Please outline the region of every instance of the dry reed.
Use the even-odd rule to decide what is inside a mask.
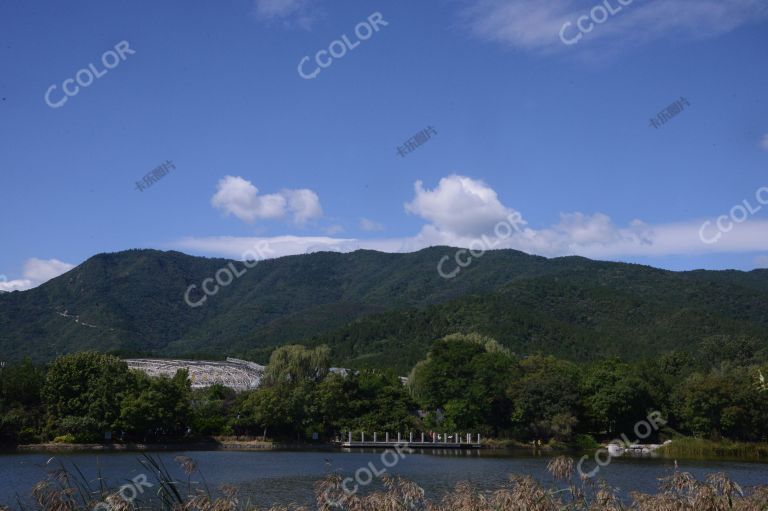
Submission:
[[[677,470],[661,481],[658,493],[651,495],[632,492],[629,499],[621,500],[617,491],[604,483],[584,478],[574,481],[573,460],[563,456],[550,460],[547,468],[559,486],[547,488],[529,476],[512,475],[506,484],[494,490],[481,490],[464,481],[437,501],[430,501],[419,486],[401,478],[383,475],[383,489],[365,494],[349,495],[343,491],[341,475],[332,474],[316,483],[314,508],[293,504],[272,506],[266,509],[239,498],[237,489],[226,485],[219,488],[215,495],[199,483],[174,480],[159,458],[145,456],[141,463],[154,477],[151,495],[139,501],[127,502],[120,497],[118,491],[104,486],[103,480],[99,478],[100,487],[94,490],[76,467],[72,470],[62,466],[49,471],[47,478],[34,486],[32,493],[34,504],[27,506],[18,503],[22,511],[141,511],[145,510],[184,511],[496,511],[762,511],[768,510],[768,485],[744,489],[721,473],[711,475],[704,481],[698,481],[691,474]],[[198,470],[196,463],[187,457],[178,457],[177,461],[188,478]],[[0,511],[12,509],[0,506]]]

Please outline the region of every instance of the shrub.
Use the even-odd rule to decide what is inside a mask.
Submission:
[[[76,439],[74,435],[70,434],[66,434],[64,435],[58,436],[53,439],[53,443],[76,443]]]

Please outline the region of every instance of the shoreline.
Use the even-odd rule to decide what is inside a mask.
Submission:
[[[49,452],[53,453],[72,452],[143,452],[166,451],[215,451],[219,450],[248,451],[289,450],[295,449],[302,450],[332,450],[335,446],[331,444],[297,444],[257,441],[218,441],[212,440],[208,441],[169,443],[111,443],[107,444],[87,443],[54,443],[26,444],[14,446],[6,446],[0,447],[0,454],[9,453]]]
[[[214,439],[182,442],[148,443],[52,443],[12,445],[0,446],[0,454],[49,453],[94,453],[204,451],[238,451],[242,452],[275,451],[329,451],[348,452],[355,449],[344,448],[335,443],[295,443],[254,440]],[[749,444],[718,443],[691,439],[682,446],[669,444],[660,446],[648,455],[642,456],[628,453],[614,457],[621,458],[636,458],[649,457],[673,460],[741,461],[745,462],[768,463],[767,446],[761,443]],[[577,455],[594,453],[595,449],[606,448],[602,443],[593,449],[544,445],[535,447],[513,441],[491,441],[474,450],[485,451],[488,455],[493,456],[503,451],[521,453],[529,453],[535,456],[555,456],[563,454]],[[418,451],[425,451],[430,449],[418,449]],[[371,450],[366,448],[359,451]]]

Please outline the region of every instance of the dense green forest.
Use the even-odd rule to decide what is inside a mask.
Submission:
[[[189,256],[178,252],[135,250],[94,256],[74,269],[34,289],[22,292],[0,293],[0,361],[17,362],[27,358],[41,364],[67,353],[91,350],[119,355],[211,358],[235,356],[265,363],[276,346],[295,343],[311,346],[328,345],[334,366],[389,369],[404,375],[426,355],[432,342],[448,334],[477,332],[495,338],[519,357],[541,353],[580,363],[610,356],[633,362],[677,350],[695,357],[702,339],[715,336],[750,339],[759,353],[768,349],[768,270],[670,272],[639,265],[593,261],[578,257],[548,259],[511,250],[489,251],[451,280],[439,277],[436,267],[441,258],[457,251],[448,247],[435,247],[412,253],[391,254],[362,250],[346,254],[328,252],[278,258],[259,262],[197,308],[185,304],[184,292],[231,263],[241,270],[243,262]]]
[[[200,439],[215,435],[249,435],[281,440],[306,441],[318,432],[321,441],[332,439],[348,431],[401,431],[477,432],[496,438],[586,446],[622,434],[632,436],[633,426],[652,412],[659,412],[668,424],[658,433],[662,439],[685,435],[717,440],[726,439],[755,442],[768,440],[768,386],[764,379],[768,366],[757,342],[746,337],[709,336],[698,343],[696,356],[684,351],[670,351],[661,356],[626,362],[614,357],[579,363],[541,354],[520,357],[493,338],[474,333],[449,335],[433,342],[425,358],[413,366],[406,385],[393,370],[363,369],[342,374],[330,371],[331,351],[326,347],[284,346],[273,351],[260,388],[239,394],[221,385],[192,391],[186,372],[180,371],[172,378],[152,378],[132,370],[114,356],[89,351],[62,356],[43,368],[28,361],[0,368],[0,443],[103,441],[105,432],[110,432],[113,440],[150,442]]]

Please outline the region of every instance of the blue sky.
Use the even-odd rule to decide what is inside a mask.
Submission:
[[[268,257],[323,249],[407,251],[438,244],[468,246],[484,236],[495,248],[510,247],[550,257],[574,254],[600,259],[637,262],[675,270],[768,267],[768,3],[754,0],[611,0],[598,1],[464,0],[421,2],[402,0],[246,0],[147,2],[69,2],[0,0],[0,169],[3,178],[0,205],[0,290],[31,288],[98,253],[135,248],[176,249],[192,254],[237,257],[259,242]],[[70,97],[63,95],[64,82],[92,63],[99,77]],[[316,54],[344,36],[354,47],[322,69],[317,66]],[[174,164],[169,173],[141,192],[134,184],[167,160]],[[403,158],[396,149],[428,126],[436,133]],[[654,129],[650,119],[682,97],[686,102],[681,112]],[[494,239],[494,228],[514,214],[525,220],[511,235]],[[297,68],[306,55],[305,74],[321,69],[314,79],[302,79]]]

